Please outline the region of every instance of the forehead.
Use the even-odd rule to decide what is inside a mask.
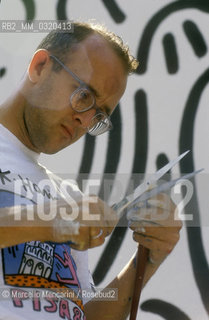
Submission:
[[[107,96],[117,96],[118,99],[122,95],[124,91],[126,86],[127,74],[124,67],[123,63],[121,59],[115,52],[106,40],[99,35],[93,34],[80,43],[75,46],[69,56],[69,65],[71,68],[81,80],[86,82],[90,86],[98,92],[98,95],[101,96],[101,99],[107,99]]]
[[[105,61],[109,60],[108,57],[112,57],[114,56],[117,60],[121,60],[121,59],[108,41],[100,35],[96,33],[94,33],[87,37],[82,41],[78,43],[73,45],[70,54],[70,58],[75,58],[74,54],[79,55],[83,55],[83,58],[87,58],[87,55],[89,59],[97,59],[101,60],[105,59]]]

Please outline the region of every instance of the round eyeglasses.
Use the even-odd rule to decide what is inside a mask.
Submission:
[[[52,58],[58,63],[78,82],[79,82],[80,86],[71,94],[70,99],[71,108],[76,112],[80,113],[85,112],[93,108],[97,111],[96,112],[92,118],[90,123],[88,127],[86,128],[88,133],[93,136],[101,135],[102,134],[112,129],[113,127],[110,118],[107,114],[100,110],[100,108],[96,106],[94,93],[92,92],[86,83],[81,80],[64,64],[55,56],[54,55],[50,55],[51,59]]]

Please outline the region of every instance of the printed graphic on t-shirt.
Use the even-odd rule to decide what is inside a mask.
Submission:
[[[82,301],[79,297],[80,284],[76,272],[76,265],[71,254],[71,248],[66,244],[58,244],[50,242],[32,241],[5,248],[1,250],[2,254],[2,258],[3,276],[5,285],[11,286],[11,293],[13,306],[19,308],[24,308],[25,303],[31,303],[31,310],[38,311],[42,311],[45,313],[57,313],[61,319],[81,319],[85,320]],[[8,207],[13,206],[18,203],[25,204],[33,204],[32,200],[23,197],[6,190],[0,190],[0,207]],[[43,288],[51,290],[64,288],[68,290],[68,295],[63,298],[57,298],[45,295],[44,299],[39,297],[38,290]],[[36,297],[30,300],[27,294],[27,288],[37,288]],[[71,291],[75,294],[70,294]]]
[[[4,198],[5,194],[0,195],[0,206],[11,204],[11,205],[18,204],[18,197],[15,196],[18,194],[23,198],[30,200],[33,204],[37,202],[37,195],[40,201],[42,197],[43,201],[48,200],[53,200],[57,199],[53,193],[55,186],[50,179],[45,179],[36,184],[33,180],[34,176],[33,174],[31,178],[20,174],[15,174],[8,170],[2,170],[0,167],[0,193],[5,191],[6,194],[15,194],[14,199],[13,197],[13,202],[10,202],[11,199],[8,199],[8,201]],[[22,202],[19,203],[23,204]]]
[[[64,287],[71,288],[76,291],[81,288],[76,275],[76,267],[70,252],[70,247],[66,245],[57,245],[47,242],[43,243],[39,241],[31,241],[26,243],[6,248],[2,250],[3,266],[5,283],[9,285],[29,287],[54,288],[62,288]]]

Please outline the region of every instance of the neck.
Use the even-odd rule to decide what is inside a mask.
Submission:
[[[0,106],[0,123],[4,126],[11,132],[27,147],[33,151],[38,152],[32,144],[30,140],[28,132],[24,122],[24,115],[25,99],[23,95],[18,91],[8,99],[5,103]]]

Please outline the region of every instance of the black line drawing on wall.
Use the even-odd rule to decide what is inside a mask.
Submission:
[[[194,9],[204,13],[209,13],[209,3],[205,0],[180,0],[174,1],[163,7],[151,17],[145,26],[140,41],[139,39],[137,58],[141,62],[136,74],[140,77],[147,73],[149,66],[149,55],[153,40],[159,25],[174,13],[179,11],[193,8]],[[202,73],[202,74],[195,82],[188,95],[186,103],[184,107],[179,136],[179,154],[186,150],[191,149],[190,156],[183,160],[180,166],[181,173],[186,173],[195,170],[193,141],[195,133],[194,128],[195,120],[198,109],[200,98],[209,81],[209,68]],[[133,98],[133,105],[135,117],[135,146],[130,177],[131,180],[135,173],[145,173],[146,169],[148,153],[149,124],[148,113],[149,108],[148,99],[148,94],[139,87]],[[208,264],[202,241],[201,227],[190,227],[189,222],[186,226],[189,247],[189,251],[195,282],[201,298],[203,306],[209,316],[209,289],[206,281],[209,277]],[[115,130],[109,133],[107,150],[103,175],[110,174],[113,180],[120,160],[121,151],[123,126],[120,106],[113,115],[112,120]],[[122,244],[127,231],[126,227],[120,227],[115,229],[98,262],[93,275],[96,285],[100,284],[109,271]],[[182,30],[185,36],[185,40],[190,44],[191,52],[199,59],[203,58],[208,52],[208,44],[201,32],[201,28],[192,19],[186,19],[182,25]],[[176,42],[175,36],[170,32],[165,32],[161,42],[167,73],[171,76],[176,76],[181,68],[181,59]],[[151,299],[141,304],[141,309],[145,311],[160,315],[165,319],[169,319],[190,320],[186,313],[174,305],[158,299]],[[87,177],[91,173],[96,144],[96,138],[86,135],[79,170],[77,177],[78,184],[80,184],[82,175],[86,173]],[[110,1],[103,0],[101,2],[113,21],[118,24],[122,24],[126,19],[126,14],[120,7],[120,2],[112,0]],[[36,11],[36,2],[33,0],[20,0],[24,3],[26,20],[31,20],[35,19]],[[56,4],[56,15],[59,20],[71,18],[67,11],[67,0],[58,0]],[[156,166],[157,168],[169,161],[168,156],[162,151],[156,158]],[[200,212],[198,200],[195,196],[190,205],[196,208],[196,220],[200,219]],[[7,66],[0,66],[0,81],[7,73]],[[98,195],[103,196],[103,191],[102,186]],[[189,205],[184,213],[189,212]],[[195,180],[193,180],[194,187],[196,188]],[[105,200],[108,200],[109,194]]]

